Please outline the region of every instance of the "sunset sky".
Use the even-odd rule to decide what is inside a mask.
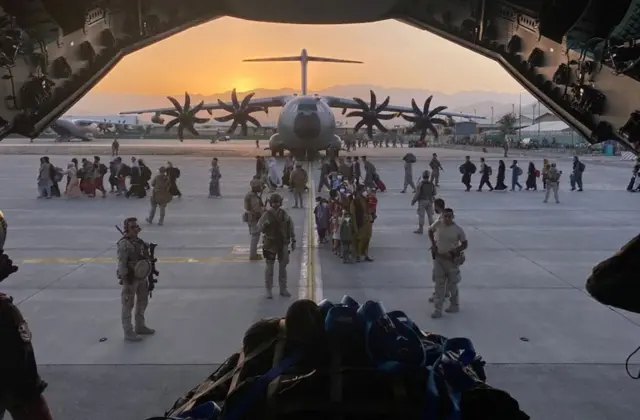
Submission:
[[[311,63],[309,69],[309,86],[311,90],[346,84],[372,84],[388,87],[421,88],[450,93],[459,91],[478,90],[515,93],[523,90],[498,64],[429,33],[396,21],[349,25],[292,25],[250,22],[231,18],[222,18],[189,30],[146,48],[124,58],[116,67],[94,90],[104,92],[121,92],[147,94],[164,94],[188,91],[192,93],[211,94],[227,91],[235,86],[240,92],[258,88],[300,88],[300,66],[296,63],[242,63],[242,59],[272,56],[297,56],[304,47],[313,55],[362,61],[366,64],[337,64]]]

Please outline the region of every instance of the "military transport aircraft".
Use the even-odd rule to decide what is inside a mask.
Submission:
[[[125,132],[128,128],[124,121],[115,122],[104,120],[98,120],[89,118],[75,117],[62,117],[51,123],[49,127],[56,135],[56,141],[61,142],[69,142],[74,139],[78,139],[84,142],[92,141],[98,134],[107,134],[113,130],[115,132]]]
[[[228,133],[232,133],[240,126],[243,134],[247,135],[248,122],[260,128],[260,122],[250,114],[256,112],[266,112],[273,107],[282,107],[277,124],[278,132],[270,138],[269,145],[272,155],[283,154],[286,149],[297,156],[311,156],[322,150],[341,149],[341,138],[335,133],[336,121],[331,108],[340,108],[347,117],[358,117],[362,119],[355,125],[355,132],[366,126],[368,135],[372,138],[374,127],[383,132],[387,131],[380,121],[392,119],[399,116],[414,124],[408,132],[419,132],[423,141],[429,131],[437,136],[436,124],[447,125],[446,121],[437,116],[453,116],[471,118],[484,118],[473,115],[445,112],[446,106],[431,107],[432,97],[427,98],[421,109],[413,99],[410,107],[390,105],[390,96],[378,103],[375,93],[371,91],[369,104],[359,98],[350,99],[330,96],[309,95],[307,91],[307,66],[309,62],[351,63],[358,64],[363,62],[312,56],[304,48],[299,56],[249,59],[244,62],[299,62],[301,66],[301,95],[296,94],[253,99],[254,93],[250,93],[240,102],[234,88],[230,102],[219,101],[214,104],[206,104],[202,102],[192,108],[190,95],[186,92],[184,105],[180,105],[176,98],[168,97],[174,107],[126,111],[119,114],[132,114],[155,113],[152,122],[161,124],[165,122],[160,116],[165,115],[175,117],[165,125],[166,131],[178,125],[178,135],[182,142],[184,130],[199,135],[193,124],[205,123],[208,119],[196,117],[198,112],[205,110],[212,114],[213,110],[226,110],[230,115],[214,118],[219,122],[233,121]],[[354,110],[346,115],[348,109]]]

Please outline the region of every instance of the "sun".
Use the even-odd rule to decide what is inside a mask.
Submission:
[[[234,88],[239,92],[246,92],[252,90],[256,88],[254,80],[250,78],[244,77],[242,78],[236,79],[233,83],[232,89],[233,88]]]

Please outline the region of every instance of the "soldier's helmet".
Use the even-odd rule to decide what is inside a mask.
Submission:
[[[430,177],[430,172],[428,170],[424,170],[422,174],[422,178],[426,180],[427,179]]]
[[[281,205],[283,200],[282,195],[281,197],[278,193],[274,193],[269,197],[269,201],[273,206],[273,204],[277,204]]]
[[[262,187],[262,182],[258,179],[254,179],[256,178],[252,179],[250,183],[250,187],[252,190],[257,189],[261,189]]]

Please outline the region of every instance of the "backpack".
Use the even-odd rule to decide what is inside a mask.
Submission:
[[[104,164],[100,164],[99,169],[100,174],[103,176],[108,172],[108,169],[106,165]]]
[[[485,165],[485,171],[486,171],[488,176],[491,176],[492,174],[492,170],[491,166]]]
[[[161,418],[221,420],[254,420],[274,417],[282,420],[330,418],[333,414],[345,419],[378,420],[382,418],[436,419],[485,418],[517,420],[530,419],[519,408],[518,403],[505,392],[491,387],[485,383],[484,362],[476,353],[472,342],[466,338],[448,338],[420,330],[407,315],[400,311],[386,312],[381,302],[369,301],[361,305],[347,295],[339,302],[323,301],[318,304],[307,300],[296,301],[289,307],[285,318],[266,319],[256,322],[245,334],[241,351],[233,355],[215,372],[181,398]]]
[[[578,165],[578,168],[580,172],[584,172],[585,170],[585,165],[581,160]]]
[[[524,173],[523,172],[522,168],[518,167],[516,168],[517,170],[517,175],[520,176]]]

